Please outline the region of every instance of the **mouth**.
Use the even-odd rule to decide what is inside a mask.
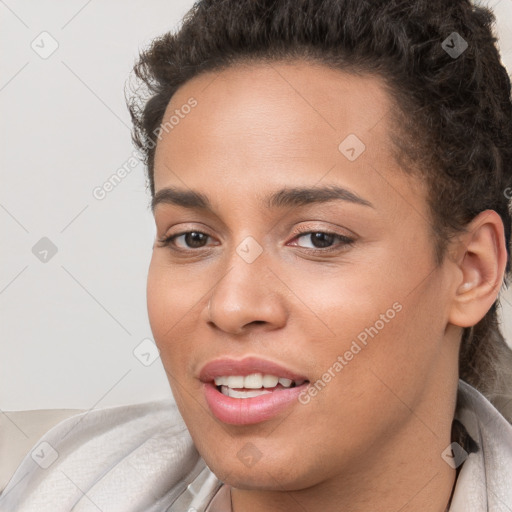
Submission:
[[[243,399],[252,398],[279,391],[294,388],[298,386],[302,386],[305,382],[310,382],[305,379],[294,380],[284,377],[280,377],[270,374],[254,373],[245,376],[241,375],[232,375],[215,377],[214,383],[218,391],[224,395],[232,398]]]
[[[242,360],[225,359],[213,361],[204,366],[200,374],[206,401],[213,415],[222,422],[234,425],[246,425],[266,421],[278,415],[285,409],[297,403],[299,394],[309,385],[309,379],[272,362],[255,358],[247,358]]]

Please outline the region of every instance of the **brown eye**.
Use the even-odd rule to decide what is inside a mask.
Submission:
[[[203,233],[193,231],[180,235],[184,237],[184,240],[188,247],[192,248],[203,247],[206,242],[209,236]]]
[[[354,240],[345,236],[334,233],[317,231],[319,232],[310,231],[300,234],[302,235],[296,237],[297,241],[303,238],[310,241],[310,245],[296,244],[300,247],[303,247],[309,249],[316,249],[331,248],[333,244],[337,240],[339,241],[339,245],[348,245],[354,242]]]
[[[167,246],[174,245],[181,249],[192,249],[204,247],[209,237],[210,236],[206,234],[198,231],[189,231],[172,235],[163,239],[159,240],[162,246]],[[181,239],[180,243],[176,242]]]
[[[317,248],[322,248],[330,246],[335,240],[335,236],[329,233],[315,232],[317,233],[312,233],[308,236],[311,236],[311,241],[313,245]]]

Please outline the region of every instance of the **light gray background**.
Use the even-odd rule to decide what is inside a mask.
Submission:
[[[113,1],[90,0],[56,1],[0,0],[0,43],[3,50],[0,66],[0,120],[2,131],[0,154],[1,187],[0,192],[1,261],[0,270],[0,410],[16,410],[54,408],[86,409],[134,403],[172,396],[159,357],[148,365],[155,355],[147,343],[136,349],[144,339],[152,338],[146,310],[146,277],[155,230],[150,212],[142,164],[138,164],[102,201],[95,198],[92,192],[128,161],[134,152],[130,138],[130,119],[124,103],[124,85],[139,51],[154,37],[174,28],[194,2],[190,0]],[[512,71],[512,0],[492,0],[489,5],[495,6],[503,61]],[[503,317],[507,339],[512,340],[512,293],[506,292],[503,302]],[[55,255],[40,253],[37,258],[32,248],[45,236],[58,248]],[[53,44],[59,47],[48,57]]]

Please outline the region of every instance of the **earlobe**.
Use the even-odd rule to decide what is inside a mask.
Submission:
[[[498,296],[503,280],[507,258],[506,245],[505,241],[503,223],[499,215],[494,210],[486,210],[475,217],[467,227],[467,231],[458,242],[461,256],[457,264],[457,282],[453,299],[449,319],[452,324],[462,327],[469,327],[478,323],[492,306]]]

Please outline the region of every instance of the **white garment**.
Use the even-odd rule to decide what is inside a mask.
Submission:
[[[208,468],[198,453],[174,403],[169,399],[128,406],[106,408],[78,414],[59,423],[45,434],[25,457],[0,496],[0,512],[231,512],[229,489]],[[512,512],[512,427],[479,392],[464,382],[459,380],[459,399],[456,415],[478,446],[478,451],[470,454],[463,464],[456,485],[449,512]]]

